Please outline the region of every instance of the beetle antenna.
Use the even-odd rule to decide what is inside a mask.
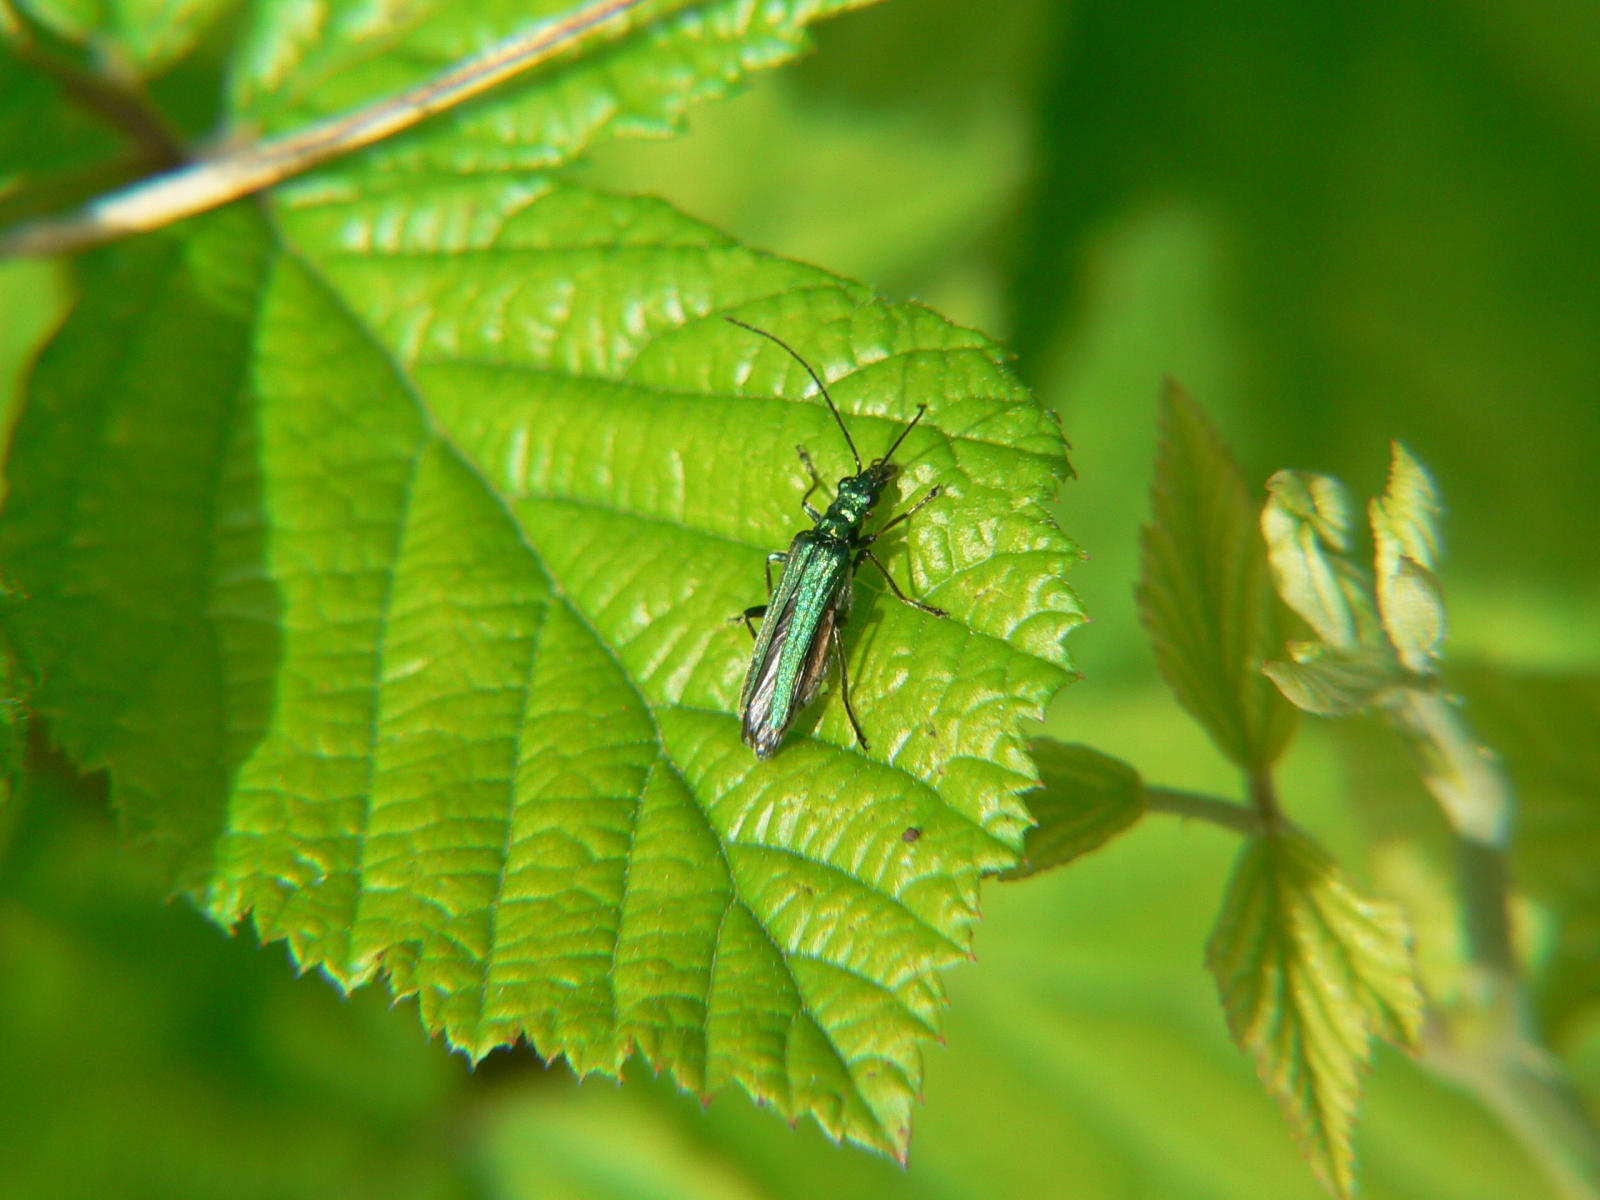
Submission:
[[[885,454],[877,462],[882,463],[887,462],[895,451],[925,414],[927,405],[919,404],[917,413],[906,426]]]
[[[724,319],[733,324],[764,337],[776,344],[798,361],[817,385],[838,425],[852,453],[858,474],[863,470],[859,454],[843,421],[822,380],[805,359],[786,343],[773,334],[725,314]]]

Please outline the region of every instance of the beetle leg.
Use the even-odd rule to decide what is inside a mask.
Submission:
[[[848,674],[840,634],[841,622],[835,622],[831,630],[834,655],[838,664],[841,678],[841,696],[846,714],[857,739],[864,751],[870,749],[870,745],[859,724],[849,698]]]
[[[822,481],[804,446],[796,445],[796,451],[812,481],[811,485],[802,496],[801,506],[809,518],[816,522],[821,520],[821,515],[809,502],[809,497],[822,486]]]
[[[751,633],[752,637],[756,637],[756,631],[752,621],[765,615],[769,606],[764,604],[750,607],[729,619],[729,623],[743,621]],[[774,562],[788,563],[788,552],[772,552],[767,557],[765,568],[767,590],[770,596],[772,591],[771,566]]]
[[[918,511],[941,494],[943,485],[934,485],[924,497],[910,508],[889,520],[875,532],[860,539],[858,545],[864,546],[869,545],[890,528],[907,520]]]
[[[863,546],[858,552],[856,560],[857,566],[864,559],[871,561],[884,577],[896,598],[907,605],[932,616],[943,617],[949,615],[944,610],[907,596],[903,593],[886,568],[867,547]]]
[[[731,619],[730,623],[743,620],[753,639],[757,636],[756,627],[751,623],[754,619],[764,617],[768,609],[767,605],[751,606]]]
[[[788,552],[772,552],[767,557],[765,567],[766,585],[770,598],[773,588],[771,576],[771,565],[775,562],[788,563]]]

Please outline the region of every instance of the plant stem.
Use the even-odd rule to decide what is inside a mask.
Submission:
[[[1503,853],[1509,844],[1515,811],[1515,795],[1496,757],[1473,736],[1457,707],[1438,691],[1406,688],[1386,707],[1419,758],[1424,783],[1440,805],[1451,824],[1461,836]]]
[[[1249,836],[1259,836],[1267,831],[1267,825],[1257,809],[1199,794],[1175,789],[1146,786],[1145,793],[1147,811],[1167,814],[1204,821]]]
[[[1273,832],[1281,829],[1285,823],[1277,797],[1274,780],[1270,772],[1264,769],[1256,768],[1246,772],[1246,781],[1252,807],[1259,817],[1264,832]]]
[[[157,228],[261,190],[332,159],[373,144],[476,97],[503,82],[594,39],[619,36],[632,27],[623,18],[646,0],[589,0],[574,9],[511,38],[417,86],[275,140],[254,143],[201,159],[99,198],[70,216],[24,225],[0,237],[0,256],[60,254]]]
[[[1430,1027],[1424,1043],[1424,1059],[1434,1069],[1470,1090],[1515,1135],[1564,1196],[1577,1200],[1600,1200],[1600,1135],[1563,1077],[1559,1065],[1541,1044],[1511,939],[1507,855],[1515,814],[1515,795],[1497,759],[1475,739],[1458,709],[1438,692],[1406,689],[1387,709],[1416,755],[1424,782],[1453,827],[1456,841],[1456,874],[1465,954],[1473,976],[1463,1004],[1446,1011]]]
[[[1548,1053],[1520,1038],[1497,1038],[1478,1029],[1463,1035],[1459,1020],[1448,1029],[1432,1023],[1423,1036],[1423,1061],[1436,1073],[1458,1084],[1478,1099],[1507,1128],[1566,1200],[1593,1200],[1600,1195],[1600,1151],[1593,1126],[1579,1098],[1568,1088],[1559,1064]]]

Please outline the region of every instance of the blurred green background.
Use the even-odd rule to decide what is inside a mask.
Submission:
[[[579,170],[590,183],[655,193],[750,242],[924,302],[1009,342],[1023,375],[1062,416],[1079,474],[1059,502],[1059,521],[1090,553],[1074,580],[1095,622],[1073,636],[1083,678],[1055,708],[1049,732],[1128,758],[1155,782],[1231,796],[1238,782],[1161,689],[1131,601],[1163,375],[1179,378],[1217,421],[1253,484],[1287,465],[1338,474],[1363,497],[1380,488],[1394,436],[1432,466],[1447,504],[1450,657],[1552,673],[1600,669],[1600,17],[1584,0],[1453,0],[1299,4],[896,0],[823,26],[814,57],[694,116],[683,138],[609,144]],[[933,1048],[908,1170],[795,1131],[733,1094],[706,1109],[637,1068],[623,1088],[501,1053],[474,1071],[422,1036],[413,1006],[295,978],[283,950],[229,941],[119,855],[101,798],[62,775],[0,815],[0,1195],[42,1196],[840,1196],[1311,1197],[1319,1194],[1276,1111],[1228,1040],[1201,953],[1236,843],[1225,833],[1155,817],[1088,861],[1015,887],[990,887],[976,965],[953,974],[946,1046]],[[1490,1116],[1400,1056],[1379,1054],[1358,1145],[1369,1197],[1537,1197],[1555,1194]],[[1309,726],[1283,767],[1285,803],[1354,869],[1413,898],[1437,892],[1426,857],[1395,859],[1356,816],[1350,790],[1373,787],[1330,730]],[[0,266],[0,379],[12,387],[68,284],[48,266]],[[1600,1011],[1588,995],[1566,996],[1551,1037],[1591,1099],[1600,1095]],[[1535,953],[1551,943],[1548,917],[1531,904],[1518,913]]]

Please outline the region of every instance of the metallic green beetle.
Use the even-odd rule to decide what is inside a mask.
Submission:
[[[815,697],[833,660],[838,662],[844,709],[862,749],[869,746],[851,705],[841,635],[853,602],[853,573],[865,559],[879,568],[897,599],[918,610],[942,618],[945,611],[906,596],[869,548],[879,535],[907,519],[940,494],[939,486],[872,534],[861,532],[872,510],[899,468],[888,460],[926,411],[923,405],[882,457],[863,467],[855,445],[820,377],[798,353],[772,334],[729,317],[730,322],[771,340],[800,362],[816,384],[847,441],[858,473],[840,479],[835,498],[824,513],[817,512],[808,498],[823,485],[803,445],[795,448],[812,481],[800,504],[816,527],[798,532],[787,551],[767,555],[768,604],[749,608],[740,616],[757,640],[740,699],[744,743],[762,760],[774,755],[795,714]],[[784,564],[776,589],[772,585],[771,564]],[[764,617],[758,634],[751,621]]]

